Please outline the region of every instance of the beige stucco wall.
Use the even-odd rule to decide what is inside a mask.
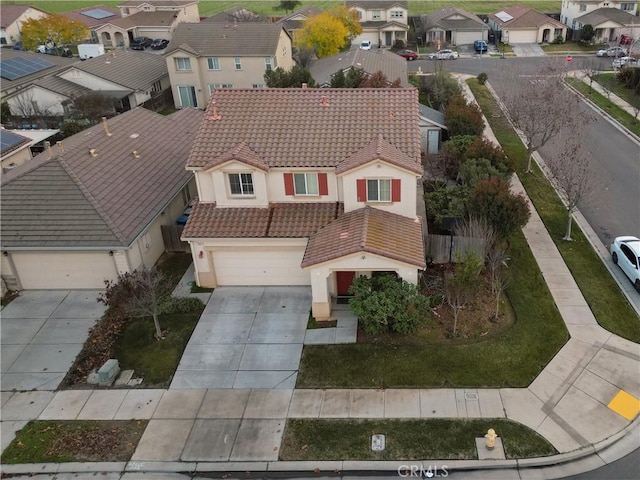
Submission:
[[[563,0],[561,10],[561,21],[569,26],[569,27],[574,28],[572,24],[577,17],[584,15],[597,9],[606,7],[619,9],[622,3],[633,3],[633,10],[625,12],[635,16],[638,6],[638,2],[633,0],[625,0],[621,2],[617,1],[605,1],[590,3],[592,2],[586,3],[581,1]],[[584,11],[580,11],[580,4],[587,6]]]
[[[120,7],[121,15],[122,17],[145,11],[170,11],[174,11],[177,16],[178,22],[199,22],[200,17],[199,12],[198,3],[197,1],[192,4],[185,6],[154,6],[152,0],[144,5],[143,3],[141,8],[129,7]],[[145,5],[151,7],[151,9],[147,10],[143,8]]]
[[[334,169],[275,168],[269,170],[267,177],[267,189],[270,201],[275,202],[291,202],[295,203],[310,202],[333,202],[340,201],[338,193],[338,186],[339,180],[335,173]],[[316,196],[306,196],[308,195],[294,196],[286,195],[284,185],[284,173],[326,173],[327,177],[328,195]]]
[[[64,111],[61,103],[69,99],[64,96],[46,89],[34,85],[22,90],[18,94],[6,99],[7,102],[13,114],[19,115],[22,109],[20,106],[26,103],[31,107],[31,102],[36,102],[41,112],[45,112],[54,115],[63,115]]]
[[[267,190],[266,172],[236,161],[231,161],[209,170],[196,172],[199,196],[200,200],[204,202],[216,202],[219,207],[267,207],[270,201]],[[254,196],[237,196],[235,197],[230,194],[229,187],[226,175],[230,173],[252,173],[253,177]]]
[[[38,20],[49,16],[49,14],[30,7],[12,23],[5,28],[2,29],[2,34],[6,39],[8,45],[12,45],[20,40],[21,34],[22,23],[30,19]]]
[[[29,147],[25,146],[16,151],[9,154],[2,158],[1,162],[1,166],[3,170],[8,167],[13,168],[23,164],[28,161],[32,159],[31,151]]]
[[[357,201],[357,179],[401,179],[401,202],[372,202],[371,205],[380,209],[408,217],[415,217],[416,213],[416,181],[418,176],[414,174],[398,168],[381,161],[374,161],[359,168],[351,170],[340,176],[342,182],[344,207],[345,213],[354,210],[361,208],[367,203]]]

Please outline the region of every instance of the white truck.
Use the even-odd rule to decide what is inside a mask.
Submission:
[[[78,54],[80,59],[83,60],[96,57],[105,54],[104,46],[101,44],[80,44],[76,47],[78,47]]]

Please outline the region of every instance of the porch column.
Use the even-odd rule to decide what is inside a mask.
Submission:
[[[324,269],[319,268],[311,270],[312,304],[312,314],[316,320],[320,321],[329,319],[331,314],[331,300],[328,288],[328,275],[331,273]]]

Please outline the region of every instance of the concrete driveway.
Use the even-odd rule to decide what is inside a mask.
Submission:
[[[44,291],[24,291],[0,312],[1,374],[1,390],[55,390],[63,379],[81,349],[88,335],[88,331],[104,312],[106,307],[96,301],[100,291],[78,290],[48,290]]]
[[[311,287],[218,287],[213,293],[185,350],[170,387],[172,389],[239,388],[269,388],[292,389],[295,385],[311,304]]]
[[[513,53],[518,57],[535,57],[546,56],[546,54],[539,44],[535,43],[529,44],[512,44]]]

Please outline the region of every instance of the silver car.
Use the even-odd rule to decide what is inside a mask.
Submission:
[[[600,57],[622,57],[627,55],[627,49],[623,47],[618,46],[614,47],[603,49],[597,51],[596,55]]]
[[[449,60],[457,59],[459,56],[458,52],[449,49],[445,49],[437,52],[432,53],[428,55],[429,60],[430,59]]]

